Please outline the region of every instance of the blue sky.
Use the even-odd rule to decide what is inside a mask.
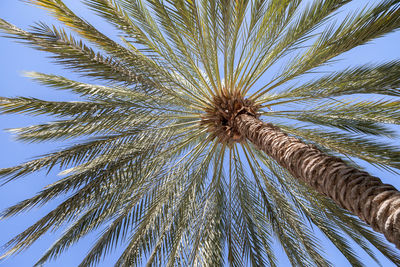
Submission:
[[[50,59],[44,54],[5,38],[0,38],[0,96],[31,96],[39,98],[54,100],[70,100],[71,96],[40,86],[21,75],[22,71],[37,71],[64,75],[71,78],[77,78],[77,75],[71,73],[52,63]],[[333,67],[354,65],[371,62],[383,62],[395,59],[400,59],[400,31],[376,40],[370,44],[353,50],[344,55],[341,62]],[[6,167],[17,164],[60,147],[63,143],[27,144],[15,142],[10,134],[4,131],[0,131],[0,168]],[[0,211],[17,202],[33,195],[45,186],[57,179],[57,172],[52,172],[47,175],[43,172],[23,178],[0,188]],[[37,21],[52,22],[43,10],[28,5],[16,0],[0,0],[0,17],[20,27],[25,28]],[[57,205],[57,201],[40,209],[34,209],[30,212],[0,223],[0,244],[3,244],[30,225]],[[0,262],[0,266],[31,266],[39,257],[56,239],[60,231],[48,234],[23,253]],[[95,232],[70,249],[56,261],[45,266],[76,266],[93,243],[97,235]],[[43,116],[35,118],[12,115],[2,115],[0,119],[0,129],[25,126],[51,119]],[[66,0],[65,2],[76,12],[107,32],[111,32],[111,27],[97,20],[82,7],[78,0]],[[344,257],[321,236],[326,249],[327,257],[337,266],[349,266]],[[392,184],[400,189],[400,177],[368,167],[368,169],[372,174],[382,178],[384,182]],[[357,0],[347,8],[356,9],[365,3],[373,3],[374,1]],[[361,251],[360,255],[368,266],[376,266],[366,254]],[[111,256],[99,266],[111,266],[116,256]],[[287,261],[279,248],[282,259],[280,266],[286,266]],[[381,256],[383,266],[393,266]]]

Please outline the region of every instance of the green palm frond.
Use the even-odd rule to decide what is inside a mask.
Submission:
[[[298,87],[292,88],[284,92],[274,95],[267,96],[261,101],[269,101],[280,100],[273,105],[276,105],[285,100],[281,100],[286,98],[291,99],[296,99],[296,101],[302,101],[310,99],[326,98],[344,95],[361,94],[379,94],[393,96],[399,96],[399,92],[398,88],[400,82],[398,74],[400,71],[400,65],[398,61],[394,61],[378,65],[368,65],[352,68],[339,72],[335,72],[326,76]]]
[[[269,194],[269,199],[275,202],[273,206],[277,211],[274,217],[276,216],[285,218],[285,226],[283,231],[289,236],[297,236],[298,240],[296,245],[294,246],[294,250],[289,253],[288,256],[291,261],[292,265],[308,266],[310,265],[329,266],[329,263],[321,255],[321,248],[318,247],[317,243],[317,239],[313,236],[312,232],[308,230],[302,219],[298,215],[287,197],[276,189],[280,187],[272,181],[264,171],[258,162],[255,157],[255,152],[254,154],[248,146],[247,148],[248,154],[245,149],[245,153],[250,165],[254,176],[263,178],[260,180],[255,178],[260,191],[264,192],[260,189],[262,186],[261,180],[265,186],[265,190],[266,194],[261,193],[264,197]],[[293,239],[289,241],[279,238],[282,243],[283,240],[283,246],[287,246],[289,242],[293,243]]]
[[[46,85],[58,90],[66,90],[77,94],[82,97],[86,97],[87,99],[99,101],[114,101],[119,103],[115,105],[125,104],[129,106],[141,107],[145,108],[154,109],[158,107],[163,110],[167,107],[172,107],[181,105],[182,101],[177,101],[174,97],[163,95],[162,96],[149,94],[132,90],[130,88],[116,85],[108,86],[97,85],[79,82],[77,81],[71,80],[61,76],[47,74],[35,72],[25,72],[25,76],[33,79],[41,84]],[[185,113],[185,110],[176,110],[175,108],[174,113]]]
[[[314,74],[344,53],[400,28],[400,0],[384,0],[335,22],[338,12],[344,11],[349,0],[282,1],[238,0],[183,1],[159,0],[83,0],[83,5],[115,28],[115,36],[109,36],[75,13],[61,0],[25,0],[29,3],[48,11],[61,25],[37,23],[28,30],[23,30],[0,18],[0,30],[5,36],[44,52],[58,64],[87,78],[84,82],[55,74],[28,72],[24,75],[41,84],[74,95],[74,101],[54,101],[29,97],[0,97],[0,114],[46,115],[57,120],[10,130],[18,140],[28,142],[63,141],[67,146],[15,166],[0,169],[0,180],[4,184],[39,171],[59,170],[60,177],[36,194],[5,209],[0,219],[10,218],[63,197],[61,203],[7,243],[0,260],[23,251],[47,233],[63,230],[62,234],[34,264],[41,266],[56,258],[91,233],[100,234],[79,266],[98,266],[104,258],[122,247],[115,266],[248,266],[280,266],[274,245],[281,246],[293,266],[331,266],[318,235],[317,229],[355,266],[366,265],[357,254],[356,245],[379,264],[378,251],[395,264],[400,266],[400,255],[364,223],[302,182],[294,179],[290,173],[248,141],[239,136],[231,122],[240,115],[250,113],[261,120],[275,120],[283,131],[319,148],[328,154],[353,161],[363,160],[372,165],[393,171],[400,169],[400,151],[393,143],[397,133],[392,126],[400,123],[400,60],[396,59],[382,63],[351,66],[319,75]]]
[[[364,160],[372,164],[376,164],[377,166],[399,168],[400,152],[397,146],[392,145],[378,141],[371,140],[365,137],[352,134],[348,134],[336,131],[322,130],[307,128],[300,128],[296,126],[282,125],[282,129],[291,134],[299,137],[313,143],[326,148],[330,151],[339,153],[343,155],[359,158]]]
[[[275,41],[270,46],[271,52],[263,54],[263,57],[258,64],[256,69],[252,71],[252,78],[248,83],[249,90],[251,86],[261,77],[263,73],[283,56],[294,50],[312,37],[312,32],[323,23],[338,9],[350,1],[313,1],[312,4],[301,11],[300,15],[295,19],[292,18],[293,12],[298,10],[299,1],[289,1],[293,4],[288,4],[286,8],[289,10],[288,14],[287,21],[280,22],[281,28],[273,32]],[[285,76],[285,81],[295,77],[295,75],[291,76]],[[294,23],[287,25],[291,20],[295,20]],[[263,88],[269,86],[267,85],[257,91],[257,92],[262,91]],[[270,90],[278,84],[277,84],[267,89]],[[282,33],[282,37],[278,34]],[[281,81],[280,84],[285,82]],[[285,11],[281,12],[285,14]]]
[[[373,259],[379,263],[373,251],[367,246],[367,242],[371,243],[396,264],[398,264],[399,259],[394,250],[383,243],[380,238],[369,234],[370,230],[367,229],[365,224],[356,219],[345,210],[339,207],[327,198],[315,193],[313,189],[303,183],[300,183],[296,180],[284,169],[275,162],[267,157],[259,151],[255,149],[255,153],[259,160],[269,169],[270,173],[279,184],[283,191],[287,193],[290,197],[297,209],[323,232],[341,252],[348,260],[352,265],[363,266],[355,251],[350,245],[344,236],[339,233],[341,229],[346,235],[351,236],[352,240],[362,247]]]
[[[138,77],[128,69],[118,62],[116,62],[114,58],[108,57],[96,52],[81,42],[76,40],[72,35],[68,35],[63,29],[59,30],[54,27],[52,28],[42,23],[38,24],[32,28],[31,32],[24,31],[0,19],[0,27],[14,38],[25,41],[37,49],[48,52],[54,53],[54,59],[69,67],[75,68],[79,71],[84,71],[87,75],[107,79],[111,81],[118,81],[130,84],[134,83]]]
[[[338,27],[329,27],[324,31],[320,35],[310,48],[290,64],[286,65],[286,70],[275,79],[275,83],[269,86],[264,90],[258,90],[256,96],[260,96],[260,94],[268,91],[292,79],[328,62],[335,57],[356,47],[364,44],[374,39],[382,36],[399,28],[400,24],[398,4],[398,0],[384,1],[376,6],[368,10],[363,10],[353,16],[348,16]],[[346,1],[327,1],[327,3],[332,2],[348,2]],[[338,8],[338,4],[331,4]]]
[[[377,100],[373,101],[351,101],[342,100],[338,101],[330,101],[316,106],[311,110],[297,110],[270,112],[266,112],[265,115],[274,117],[287,118],[318,125],[328,126],[351,132],[367,134],[380,135],[391,137],[395,136],[394,131],[386,127],[388,124],[400,124],[400,101],[394,101]]]

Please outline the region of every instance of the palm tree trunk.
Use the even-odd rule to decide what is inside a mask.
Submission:
[[[367,223],[376,231],[383,233],[388,240],[393,243],[400,249],[400,192],[392,186],[387,184],[383,184],[379,178],[372,176],[368,173],[349,166],[340,159],[326,154],[322,152],[313,145],[308,145],[302,142],[298,138],[288,136],[277,127],[267,123],[264,123],[253,116],[246,114],[240,114],[235,120],[238,131],[256,146],[263,151],[291,173],[296,178],[305,182],[320,193],[333,199],[337,204],[355,214],[361,219]]]

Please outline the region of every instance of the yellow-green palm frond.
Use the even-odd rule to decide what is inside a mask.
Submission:
[[[50,13],[60,24],[54,25],[39,22],[26,31],[0,18],[0,30],[5,36],[44,52],[56,63],[85,77],[84,82],[55,74],[27,72],[26,76],[45,86],[70,93],[77,101],[54,101],[29,97],[0,97],[0,114],[45,115],[56,119],[49,122],[10,130],[18,140],[28,142],[62,141],[66,146],[16,166],[0,169],[0,182],[7,183],[38,171],[60,170],[59,177],[35,195],[5,209],[0,219],[6,219],[63,197],[59,204],[31,226],[8,242],[0,259],[23,251],[47,233],[63,230],[61,235],[35,264],[40,266],[56,258],[92,232],[100,235],[79,266],[99,265],[103,258],[117,249],[122,249],[115,266],[140,266],[144,264],[160,266],[280,266],[275,245],[281,246],[293,266],[332,266],[317,235],[316,228],[355,266],[364,266],[354,247],[358,246],[377,262],[376,251],[380,252],[396,265],[400,265],[400,255],[361,221],[302,183],[238,134],[230,123],[243,112],[274,123],[287,133],[319,148],[325,152],[359,164],[359,159],[378,167],[394,171],[400,169],[400,149],[391,143],[397,136],[392,126],[400,124],[400,59],[336,69],[329,73],[317,73],[344,53],[400,28],[400,0],[384,0],[335,22],[339,12],[344,12],[349,0],[268,0],[207,0],[83,0],[84,6],[115,28],[115,36],[108,36],[72,11],[63,0],[26,0]]]

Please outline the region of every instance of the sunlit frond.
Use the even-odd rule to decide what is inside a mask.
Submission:
[[[345,155],[362,159],[372,164],[376,164],[377,166],[399,168],[400,153],[398,147],[378,141],[371,140],[365,137],[352,134],[347,134],[336,131],[328,131],[330,130],[322,131],[317,129],[305,128],[298,128],[300,127],[285,125],[287,126],[280,125],[286,132],[305,139],[313,143],[326,148],[329,150]]]
[[[399,124],[400,120],[400,101],[386,101],[382,100],[368,101],[351,101],[341,100],[339,101],[332,101],[326,102],[320,105],[316,105],[312,110],[297,110],[270,112],[265,113],[265,115],[283,118],[287,118],[314,124],[339,128],[339,129],[351,132],[386,136],[391,137],[395,136],[394,131],[385,126],[389,124]]]
[[[361,94],[378,94],[394,96],[400,96],[400,92],[398,89],[400,82],[399,76],[400,70],[400,64],[398,61],[394,61],[383,64],[374,66],[368,65],[352,68],[339,72],[332,73],[314,81],[309,82],[302,86],[296,87],[275,95],[266,95],[264,100],[260,100],[259,102],[280,100],[272,105],[278,105],[282,98],[292,99],[292,101],[301,101],[309,99],[326,98],[344,95]]]
[[[342,253],[352,265],[363,265],[353,249],[344,237],[340,233],[339,228],[347,235],[351,236],[354,241],[358,244],[377,262],[376,255],[370,249],[366,243],[366,241],[370,242],[380,251],[394,262],[398,262],[399,258],[390,247],[383,245],[380,239],[369,235],[369,230],[365,228],[366,226],[326,198],[316,193],[310,188],[304,184],[300,183],[292,177],[289,173],[263,154],[256,150],[259,160],[262,161],[282,187],[291,197],[296,207],[323,232]]]
[[[7,243],[0,260],[23,251],[47,233],[63,230],[62,234],[34,264],[41,266],[58,257],[90,233],[99,235],[79,266],[94,266],[121,247],[115,266],[279,266],[280,262],[275,250],[276,245],[281,246],[292,266],[332,266],[317,235],[322,233],[352,265],[362,266],[366,264],[357,254],[357,246],[379,264],[378,251],[395,264],[400,265],[399,253],[393,249],[364,223],[346,210],[295,175],[295,171],[277,159],[273,155],[287,157],[296,148],[299,155],[307,148],[323,152],[353,166],[363,165],[360,160],[393,172],[400,168],[400,150],[392,142],[397,136],[393,125],[400,124],[400,64],[398,59],[343,68],[337,67],[332,73],[322,69],[344,53],[400,28],[400,1],[384,0],[340,19],[339,12],[346,13],[347,0],[275,0],[265,1],[190,0],[83,0],[83,5],[116,31],[110,36],[76,13],[61,0],[24,0],[43,9],[56,19],[57,25],[37,23],[26,31],[0,18],[0,30],[5,36],[44,52],[56,63],[89,79],[82,81],[54,74],[26,72],[26,76],[43,85],[72,95],[74,101],[40,99],[28,96],[0,97],[0,114],[44,115],[56,119],[10,130],[19,141],[34,142],[62,141],[66,146],[15,166],[0,169],[2,185],[37,172],[59,170],[59,177],[36,194],[5,209],[1,214],[1,220],[13,217],[61,198],[57,206]],[[275,132],[267,136],[269,147],[293,141],[286,150],[270,154],[240,128],[244,115],[256,121],[246,129],[266,133],[264,126]],[[304,147],[294,148],[301,140]]]

